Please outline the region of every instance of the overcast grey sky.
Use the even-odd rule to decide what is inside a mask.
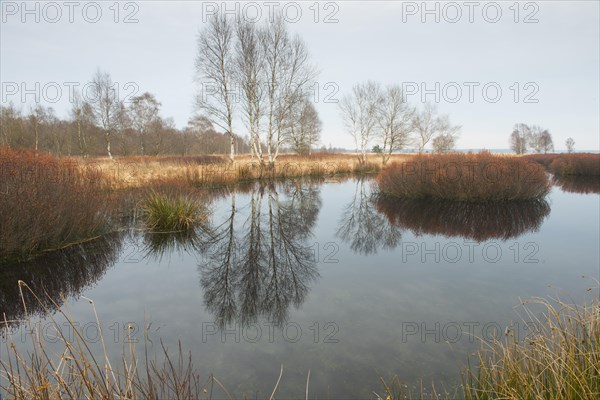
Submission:
[[[37,95],[65,118],[69,108],[69,87],[76,84],[83,88],[98,68],[108,72],[119,86],[122,99],[149,90],[162,102],[162,117],[174,117],[177,127],[183,127],[193,112],[196,37],[205,17],[215,9],[240,10],[243,16],[252,20],[265,20],[272,11],[283,11],[292,31],[301,35],[310,50],[313,63],[319,67],[317,108],[323,122],[322,144],[354,148],[352,138],[346,133],[335,101],[350,91],[354,84],[368,80],[404,85],[410,102],[420,106],[423,100],[438,101],[440,112],[449,114],[453,123],[462,125],[458,148],[506,148],[513,123],[538,124],[552,132],[557,150],[563,149],[566,137],[575,138],[576,150],[598,150],[600,146],[599,98],[600,52],[599,1],[534,1],[517,3],[513,1],[401,2],[397,1],[263,2],[136,1],[130,2],[38,2],[2,1],[0,78],[2,82],[2,105],[11,101],[26,111]],[[237,131],[245,135],[242,123],[236,123]]]

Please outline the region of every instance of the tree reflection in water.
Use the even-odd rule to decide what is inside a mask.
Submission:
[[[77,297],[89,286],[99,281],[108,269],[115,264],[120,253],[125,233],[118,232],[66,248],[29,261],[10,265],[3,265],[0,271],[0,319],[8,321],[8,325],[18,325],[26,317],[20,293],[18,282],[20,280],[26,283],[40,299],[36,300],[24,290],[23,295],[28,316],[43,315],[55,311],[55,304],[61,305],[65,298]]]
[[[253,185],[248,195],[248,203],[242,206],[236,205],[236,193],[231,193],[231,203],[227,218],[214,229],[213,240],[208,249],[206,263],[200,266],[206,307],[213,314],[219,326],[223,328],[234,321],[249,325],[262,317],[277,325],[281,325],[286,321],[291,304],[296,307],[302,304],[309,290],[309,286],[318,276],[315,257],[311,250],[309,241],[321,204],[320,191],[317,181],[289,181],[284,183],[260,182]]]
[[[387,249],[392,249],[396,247],[400,241],[401,237],[401,229],[394,224],[391,224],[387,218],[376,210],[373,204],[371,190],[369,187],[370,181],[366,179],[357,179],[355,192],[351,202],[344,207],[338,226],[337,235],[343,241],[349,243],[352,250],[361,254],[367,255],[376,253],[380,248]]]
[[[531,231],[538,231],[543,221],[550,214],[550,207],[547,201],[543,200],[508,202],[495,204],[491,203],[473,203],[421,200],[377,199],[376,204],[378,211],[385,215],[391,223],[403,229],[409,230],[416,235],[430,234],[451,237],[457,236],[480,242],[495,239],[507,240]]]

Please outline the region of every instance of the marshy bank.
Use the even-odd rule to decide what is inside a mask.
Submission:
[[[19,259],[97,237],[112,230],[115,222],[112,212],[112,200],[109,194],[109,182],[102,174],[91,171],[82,171],[77,163],[30,150],[14,150],[3,147],[0,151],[0,211],[0,260]]]
[[[207,202],[205,190],[260,180],[282,180],[299,178],[344,176],[354,174],[373,174],[379,172],[381,160],[378,156],[371,156],[367,163],[361,163],[356,156],[337,154],[317,154],[310,156],[283,155],[274,166],[265,165],[249,157],[242,157],[232,165],[222,156],[152,157],[127,157],[116,160],[102,159],[59,158],[48,154],[31,150],[18,150],[2,147],[0,151],[0,180],[1,184],[0,209],[0,261],[6,262],[29,258],[36,255],[95,238],[126,227],[125,220],[145,219],[147,229],[165,231],[186,229],[207,218]]]
[[[387,396],[377,377],[398,375],[404,385],[418,393],[418,383],[455,392],[462,398],[460,371],[470,362],[476,375],[480,361],[469,356],[479,345],[467,335],[465,323],[477,327],[474,337],[485,336],[484,326],[497,326],[501,336],[486,339],[504,340],[504,326],[511,326],[514,305],[519,297],[546,296],[553,283],[576,297],[570,304],[590,304],[598,292],[581,290],[581,275],[592,276],[597,270],[598,213],[597,196],[573,194],[557,186],[543,199],[489,203],[396,198],[385,204],[374,193],[373,177],[348,174],[316,179],[262,179],[227,185],[191,185],[185,180],[153,180],[153,184],[108,189],[119,215],[112,217],[117,226],[137,228],[119,232],[114,242],[88,241],[31,260],[29,264],[3,265],[6,291],[0,312],[19,325],[26,319],[19,297],[19,279],[41,297],[45,291],[53,297],[41,307],[28,293],[27,305],[33,324],[43,323],[58,309],[72,311],[72,320],[87,328],[98,325],[86,297],[94,300],[107,340],[105,344],[116,380],[94,371],[95,377],[114,387],[116,381],[138,390],[138,399],[151,392],[144,383],[150,373],[155,393],[174,397],[156,386],[164,376],[170,389],[199,380],[200,398],[210,398],[209,380],[212,372],[232,396],[227,395],[214,380],[213,398],[248,397],[270,398],[283,362],[284,370],[276,397],[303,397],[310,368],[309,397],[333,395],[346,398]],[[166,233],[150,231],[143,208],[154,190],[172,197],[190,196],[211,212],[209,218],[192,229]],[[140,339],[133,352],[140,380],[129,380],[132,363],[117,373],[117,365],[131,359],[131,343],[122,343],[126,333]],[[64,366],[76,365],[75,356],[86,371],[94,369],[89,353],[74,351],[62,358]],[[30,354],[29,333],[22,335],[12,334],[18,354]],[[103,373],[107,372],[101,342],[88,343]],[[66,347],[54,342],[45,349],[59,361]],[[60,390],[34,379],[39,396]],[[293,333],[299,325],[303,333],[298,341],[282,339],[282,332]],[[263,327],[263,337],[257,341],[247,325]],[[168,352],[178,380],[165,362],[161,340]],[[464,329],[456,343],[449,329],[457,324]],[[188,373],[188,351],[194,356],[196,375]],[[402,340],[402,327],[408,325],[419,330]],[[150,340],[147,365],[143,346],[146,331]],[[77,372],[62,372],[60,379],[76,378]],[[439,323],[438,340],[430,331]],[[269,341],[270,326],[274,326],[274,342]],[[452,346],[441,342],[450,334]],[[234,329],[243,340],[235,343]],[[529,332],[520,332],[519,338],[529,338]],[[45,337],[55,339],[50,327]],[[186,394],[197,390],[186,386]],[[432,398],[430,389],[422,397]],[[180,364],[179,339],[182,347]]]

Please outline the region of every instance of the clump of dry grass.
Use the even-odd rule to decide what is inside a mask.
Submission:
[[[99,340],[89,341],[81,327],[51,299],[50,309],[59,310],[56,316],[46,310],[51,317],[54,338],[52,343],[58,343],[62,351],[56,353],[50,350],[44,342],[50,333],[43,333],[28,317],[25,323],[29,330],[30,348],[27,354],[19,352],[11,339],[5,341],[6,350],[0,363],[0,388],[9,398],[21,400],[30,399],[52,400],[67,399],[183,399],[208,399],[215,395],[225,394],[230,397],[225,388],[212,376],[204,383],[192,364],[191,355],[185,356],[180,345],[175,359],[161,341],[161,358],[150,354],[146,340],[140,357],[134,340],[128,340],[128,345],[123,347],[120,366],[113,366],[105,340],[100,331]],[[19,281],[21,297],[31,296],[45,308],[48,301],[40,298],[23,282]],[[89,300],[99,328],[101,327],[93,302]],[[212,389],[223,390],[220,394]]]
[[[207,211],[197,198],[180,194],[171,194],[152,191],[149,196],[143,209],[146,220],[146,225],[152,232],[171,232],[186,231],[192,229],[197,223],[206,219]]]
[[[551,185],[543,167],[537,163],[528,161],[518,157],[497,156],[487,152],[478,153],[457,153],[426,155],[419,155],[401,163],[394,163],[383,169],[376,179],[380,194],[390,197],[418,199],[426,198],[468,202],[491,202],[538,199],[544,197],[548,192]]]
[[[482,340],[482,348],[477,352],[475,365],[468,364],[464,372],[462,385],[450,390],[437,388],[432,384],[431,388],[421,387],[417,392],[406,387],[397,376],[387,382],[382,379],[385,395],[378,395],[378,399],[394,400],[399,399],[458,399],[477,400],[500,399],[521,400],[525,399],[570,400],[597,400],[600,395],[600,303],[597,298],[590,304],[581,306],[562,301],[540,298],[534,298],[522,303],[524,312],[522,318],[526,326],[535,326],[536,330],[526,338],[519,338],[517,333],[507,329],[504,340],[497,340],[490,342]]]
[[[558,300],[554,302],[546,299],[536,298],[523,303],[526,320],[538,327],[538,331],[522,341],[515,340],[510,334],[505,342],[497,341],[478,352],[478,367],[466,369],[464,382],[466,399],[587,399],[594,400],[600,397],[600,304],[596,301],[590,305],[578,306]],[[543,307],[541,317],[536,316],[531,309],[535,305]]]
[[[582,153],[578,153],[576,154],[570,154],[562,155],[554,159],[549,166],[551,172],[556,175],[561,176],[593,176],[597,177],[600,176],[600,154]]]
[[[106,180],[101,174],[91,170],[82,170],[76,163],[31,150],[16,150],[0,147],[0,259],[25,258],[40,251],[64,246],[69,243],[81,241],[105,232],[110,224],[112,216]]]

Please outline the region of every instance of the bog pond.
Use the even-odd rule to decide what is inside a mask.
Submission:
[[[76,246],[23,264],[4,266],[0,276],[0,312],[15,323],[5,330],[1,341],[12,340],[16,346],[28,350],[28,326],[17,321],[26,317],[16,281],[22,280],[39,293],[45,292],[68,312],[90,342],[98,342],[100,327],[107,347],[117,361],[124,346],[147,346],[152,353],[162,345],[176,351],[180,342],[184,352],[190,352],[201,376],[215,375],[236,398],[268,398],[284,365],[278,395],[282,398],[303,397],[308,373],[310,369],[310,397],[339,399],[373,397],[373,391],[382,392],[379,378],[396,375],[410,387],[435,382],[451,387],[460,383],[460,373],[472,353],[486,340],[502,339],[508,325],[518,337],[526,337],[535,327],[520,319],[520,301],[536,296],[555,296],[581,303],[592,300],[599,275],[600,203],[596,182],[555,185],[545,201],[498,206],[416,202],[386,203],[372,198],[373,180],[368,179],[306,180],[240,185],[229,191],[214,191],[210,220],[190,235],[153,234],[133,229]],[[49,298],[40,303],[27,297],[26,306],[50,347],[59,346],[54,338],[51,317],[57,315]],[[89,300],[93,298],[99,325]]]

